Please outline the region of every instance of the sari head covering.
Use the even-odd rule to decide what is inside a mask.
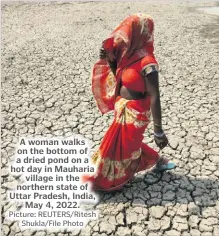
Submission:
[[[99,109],[101,112],[103,114],[110,111],[114,109],[115,99],[115,95],[116,87],[120,81],[121,73],[125,68],[144,57],[150,55],[153,59],[154,57],[153,53],[154,49],[154,24],[153,20],[150,16],[143,14],[139,13],[130,16],[123,20],[120,24],[111,34],[107,39],[103,41],[102,46],[107,53],[110,61],[117,61],[117,67],[116,76],[114,76],[110,68],[106,59],[100,59],[94,66],[92,76],[92,90]]]

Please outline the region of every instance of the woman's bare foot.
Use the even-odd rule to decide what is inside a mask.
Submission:
[[[168,170],[170,170],[176,168],[176,165],[172,162],[170,162],[167,158],[161,157],[160,157],[156,165],[152,170],[152,172],[157,173],[162,172]]]

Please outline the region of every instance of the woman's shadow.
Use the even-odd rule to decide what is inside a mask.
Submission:
[[[147,207],[156,206],[160,206],[180,204],[186,204],[193,203],[194,208],[215,206],[217,201],[219,198],[219,184],[218,180],[208,177],[194,177],[187,175],[187,176],[179,174],[172,172],[167,172],[156,174],[149,172],[147,174],[137,175],[133,181],[129,183],[120,191],[109,193],[99,192],[99,201],[98,205],[102,203],[123,203],[130,202],[131,206],[149,206]]]

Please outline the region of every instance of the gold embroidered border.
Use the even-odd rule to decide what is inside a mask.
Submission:
[[[150,111],[140,112],[137,111],[131,108],[127,108],[127,103],[130,101],[123,98],[122,98],[115,104],[116,116],[116,121],[117,123],[126,124],[124,123],[130,124],[130,123],[135,125],[135,127],[140,128],[150,123]],[[139,115],[142,115],[147,117],[148,120],[147,121],[139,120],[137,116]]]
[[[97,168],[99,168],[100,164],[103,164],[103,167],[101,173],[104,177],[107,177],[110,181],[121,178],[125,176],[125,171],[130,165],[132,161],[133,160],[137,160],[141,155],[141,149],[137,150],[132,153],[130,158],[119,161],[115,161],[110,159],[111,158],[104,158],[99,154],[99,150],[95,152],[93,156],[92,157],[92,162],[97,165]],[[115,168],[117,169],[117,173],[115,175]]]

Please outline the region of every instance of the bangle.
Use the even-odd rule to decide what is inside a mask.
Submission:
[[[154,126],[162,128],[162,125],[156,124],[154,124]]]
[[[165,135],[164,132],[160,133],[155,133],[154,131],[154,135],[157,137],[163,137]]]

